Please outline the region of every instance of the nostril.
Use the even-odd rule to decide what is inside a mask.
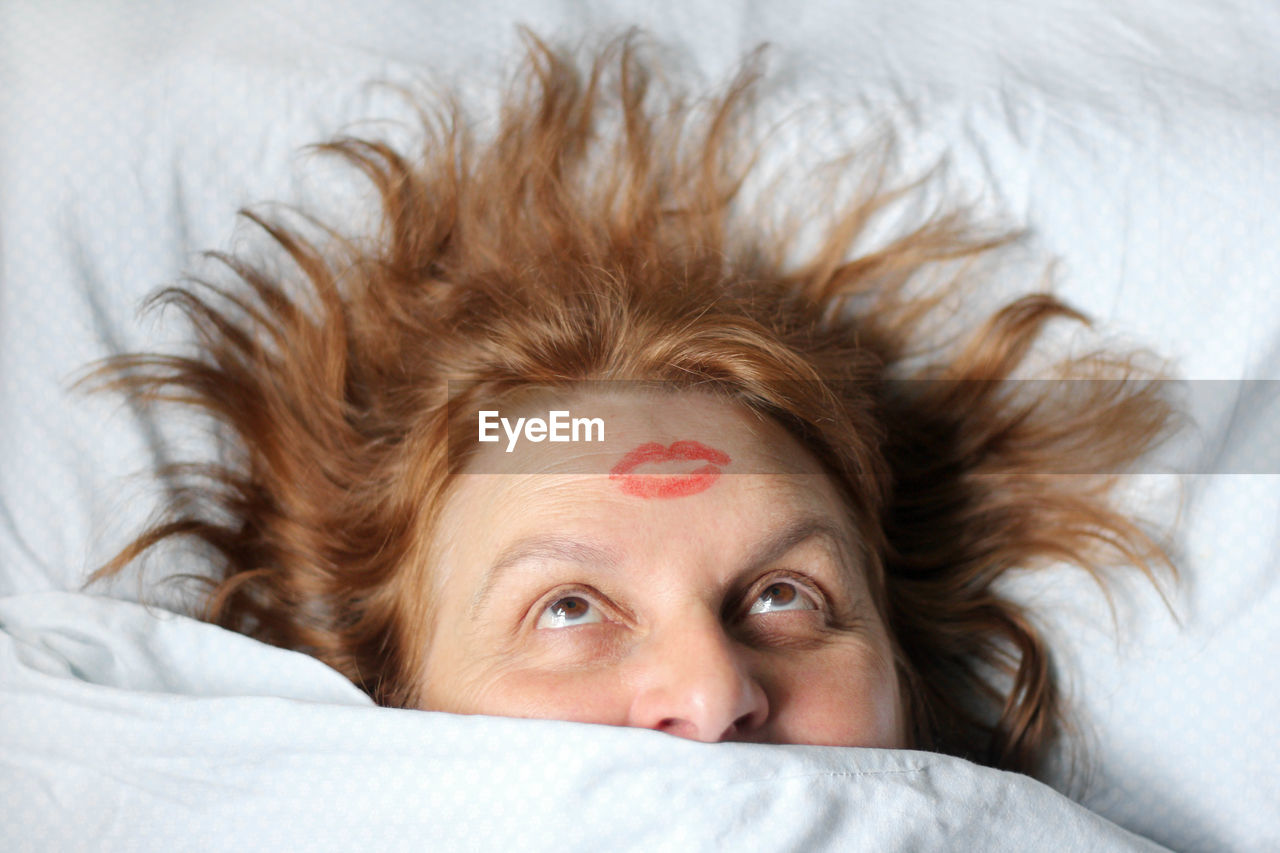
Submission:
[[[755,713],[748,712],[737,719],[721,734],[719,741],[730,741],[744,736],[755,727],[754,721],[755,717]]]
[[[655,728],[663,733],[688,739],[697,739],[697,734],[696,727],[689,721],[673,717],[669,717],[661,720]]]

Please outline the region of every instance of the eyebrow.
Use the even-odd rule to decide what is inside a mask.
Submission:
[[[501,578],[511,568],[523,562],[535,560],[548,560],[573,563],[611,570],[616,569],[621,562],[619,552],[588,540],[556,535],[533,535],[518,540],[506,548],[487,571],[470,605],[469,616],[473,619],[482,609]],[[751,574],[780,559],[799,545],[813,538],[826,538],[837,547],[842,565],[841,580],[848,584],[847,574],[855,569],[855,550],[845,528],[825,518],[804,516],[772,533],[755,547],[736,574]]]
[[[480,586],[473,598],[469,611],[472,619],[481,610],[500,578],[511,568],[520,563],[533,560],[550,560],[613,569],[622,561],[616,551],[590,541],[557,535],[533,535],[517,540],[505,549],[485,574]]]
[[[843,570],[842,576],[854,570],[856,550],[845,528],[825,518],[806,516],[798,519],[776,531],[759,543],[745,562],[742,573],[751,574],[780,559],[799,545],[813,538],[826,538],[837,547]]]

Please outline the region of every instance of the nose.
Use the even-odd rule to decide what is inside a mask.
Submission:
[[[659,730],[673,735],[706,742],[747,739],[764,724],[770,714],[766,692],[747,666],[742,654],[716,618],[708,613],[704,618],[681,620],[683,624],[664,630],[647,641],[641,660],[637,661],[636,688],[630,711],[629,725]]]

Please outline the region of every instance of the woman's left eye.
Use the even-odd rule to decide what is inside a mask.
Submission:
[[[536,628],[559,628],[576,625],[598,623],[604,621],[598,609],[586,598],[576,595],[569,595],[556,600],[545,608],[539,618]]]
[[[818,609],[810,597],[799,589],[796,584],[785,581],[777,581],[767,586],[754,601],[747,614],[754,615],[778,611],[795,610],[811,610]]]

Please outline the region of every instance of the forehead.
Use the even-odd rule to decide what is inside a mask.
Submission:
[[[628,454],[657,445],[661,452],[644,454],[648,471],[674,470],[681,458],[713,460],[727,474],[824,474],[821,465],[774,420],[741,404],[708,393],[643,390],[606,390],[526,395],[508,405],[494,404],[475,413],[475,419],[462,427],[466,432],[461,446],[471,454],[463,471],[474,474],[609,474]]]
[[[498,441],[481,448],[455,483],[442,518],[440,539],[475,556],[500,550],[504,544],[522,536],[560,531],[626,544],[650,546],[656,538],[714,547],[725,537],[746,537],[804,519],[824,521],[831,527],[850,526],[837,490],[819,462],[778,424],[736,403],[705,394],[648,392],[569,395],[526,399],[518,406],[499,411],[508,422]],[[598,418],[604,425],[603,441],[553,442],[508,439],[508,428],[522,418],[547,418],[550,411],[568,411],[573,418]]]

